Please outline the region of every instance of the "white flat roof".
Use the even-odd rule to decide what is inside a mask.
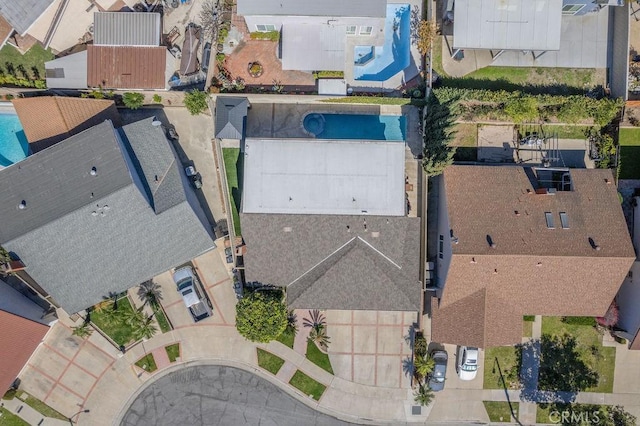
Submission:
[[[562,0],[456,0],[454,8],[454,26],[453,49],[473,49],[555,51],[560,50],[562,7]]]
[[[347,140],[288,139],[247,139],[245,149],[242,211],[247,213],[320,214],[339,214],[404,216],[406,208],[405,193],[405,144],[401,142]]]

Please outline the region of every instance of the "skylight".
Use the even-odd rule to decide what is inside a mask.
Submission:
[[[554,229],[555,228],[554,223],[553,216],[551,212],[545,212],[545,216],[547,228],[552,229]]]

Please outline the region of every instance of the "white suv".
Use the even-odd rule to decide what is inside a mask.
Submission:
[[[476,377],[477,371],[479,367],[478,363],[479,353],[479,349],[474,347],[460,346],[459,345],[456,360],[456,369],[460,379],[465,381],[472,380]]]

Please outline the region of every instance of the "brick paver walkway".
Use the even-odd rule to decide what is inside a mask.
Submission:
[[[170,365],[171,363],[168,357],[165,347],[160,346],[162,347],[157,348],[152,351],[152,354],[156,363],[158,370],[160,370]]]

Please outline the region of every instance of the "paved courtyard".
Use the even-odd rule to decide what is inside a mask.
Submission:
[[[295,425],[345,425],[350,424],[318,412],[296,400],[268,381],[253,374],[236,368],[221,366],[204,365],[184,368],[170,373],[147,385],[132,403],[121,422],[122,426],[153,426],[185,424],[192,425],[276,425],[280,426]]]
[[[336,376],[354,382],[374,386],[397,388],[410,388],[410,375],[404,373],[403,367],[411,356],[409,340],[411,326],[417,321],[417,315],[413,313],[403,312],[359,311],[331,311],[326,311],[327,325],[327,333],[331,339],[328,352]]]

